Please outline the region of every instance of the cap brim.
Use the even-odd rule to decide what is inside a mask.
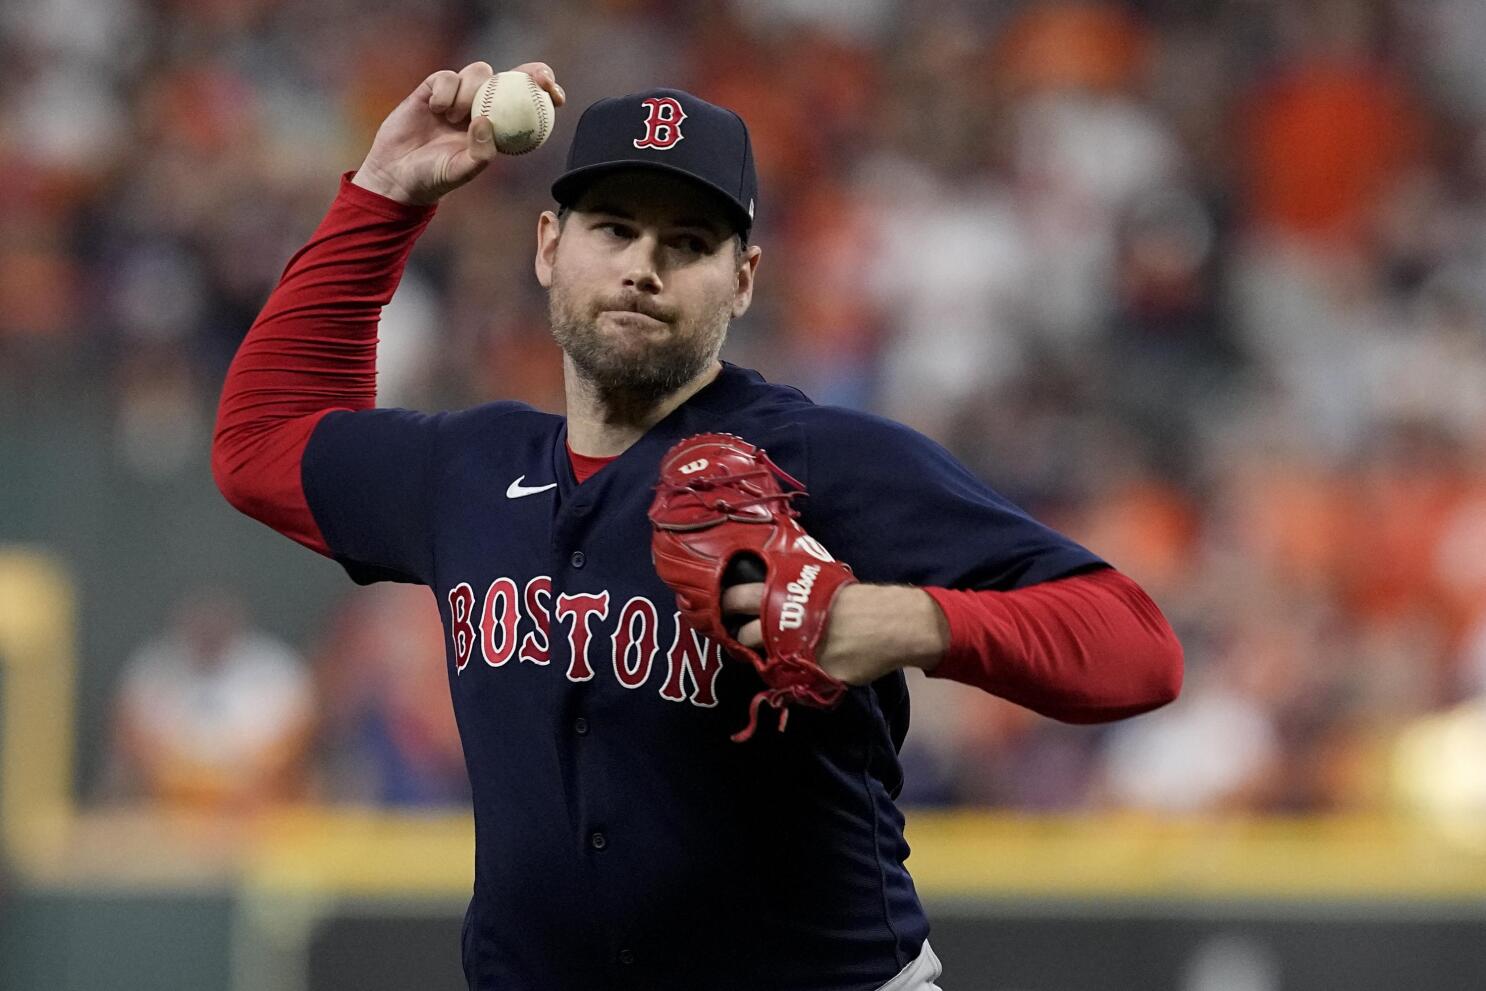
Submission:
[[[572,207],[590,184],[603,175],[629,169],[640,169],[670,173],[685,179],[717,195],[737,230],[746,234],[751,230],[752,218],[745,207],[736,200],[734,196],[715,184],[681,168],[647,159],[613,160],[572,170],[559,177],[551,187],[552,196],[561,205]]]

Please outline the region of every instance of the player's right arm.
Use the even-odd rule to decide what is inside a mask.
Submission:
[[[393,295],[414,242],[431,219],[438,199],[478,175],[495,153],[486,122],[470,123],[470,108],[476,91],[493,72],[487,63],[475,63],[458,72],[444,70],[430,75],[386,118],[354,179],[343,177],[339,195],[310,241],[292,258],[230,365],[219,406],[212,451],[212,470],[220,491],[236,508],[314,550],[417,576],[415,567],[400,568],[396,552],[379,553],[379,524],[395,525],[412,490],[398,494],[397,461],[419,456],[421,417],[396,411],[358,412],[355,431],[375,435],[375,450],[356,457],[353,429],[337,411],[369,411],[375,404],[376,333],[381,310]],[[360,517],[339,542],[312,513],[301,469],[313,439],[330,468],[318,474],[339,476],[345,489],[366,492],[374,483],[389,491],[379,500],[364,498],[352,508]],[[564,96],[545,63],[521,65],[561,105]],[[365,544],[365,554],[346,546],[354,541]],[[342,435],[336,444],[324,440],[334,431]]]

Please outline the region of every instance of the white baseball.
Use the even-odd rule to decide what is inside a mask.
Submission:
[[[495,73],[476,93],[471,113],[489,118],[493,128],[495,145],[499,152],[510,155],[524,154],[538,148],[550,135],[555,117],[554,108],[550,95],[535,82],[528,73],[517,71]]]

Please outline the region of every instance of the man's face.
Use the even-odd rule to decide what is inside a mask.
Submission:
[[[594,181],[562,222],[546,211],[539,222],[536,267],[539,282],[548,289],[553,334],[579,372],[602,392],[653,403],[693,380],[717,358],[729,321],[747,310],[760,251],[755,245],[741,252],[716,196],[686,180],[649,170],[617,172]]]

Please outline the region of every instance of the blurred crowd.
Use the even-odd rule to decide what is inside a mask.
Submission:
[[[103,797],[113,802],[148,798],[176,808],[251,811],[282,802],[318,801],[392,806],[451,805],[468,801],[469,788],[448,694],[439,617],[426,588],[382,584],[346,598],[305,655],[256,627],[240,598],[227,589],[206,589],[184,599],[162,633],[141,645],[128,660],[118,691]]]
[[[9,0],[0,22],[0,417],[31,415],[87,379],[123,462],[146,477],[197,469],[225,365],[286,262],[322,216],[341,172],[356,167],[381,117],[431,70],[483,58],[500,68],[539,58],[552,64],[574,103],[673,83],[742,112],[752,130],[762,184],[755,238],[765,248],[754,310],[734,327],[725,356],[828,401],[881,411],[941,440],[995,487],[1143,582],[1177,627],[1187,650],[1184,696],[1162,712],[1110,728],[1066,728],[967,689],[916,681],[906,801],[1023,808],[1314,811],[1481,799],[1479,749],[1486,716],[1486,52],[1486,7],[1477,0],[975,0],[441,0]],[[432,602],[424,591],[376,590],[350,595],[300,661],[289,648],[260,642],[242,652],[278,680],[274,746],[245,757],[264,792],[392,802],[459,801],[463,790]],[[560,409],[560,366],[531,266],[535,221],[570,134],[572,114],[539,153],[503,161],[440,207],[382,324],[381,402],[443,408],[505,396]],[[193,647],[226,637],[194,621],[188,603],[165,640],[141,649],[120,689],[120,762],[151,760],[128,714]],[[119,772],[157,795],[189,792],[200,783]],[[1458,752],[1418,741],[1473,738]]]

